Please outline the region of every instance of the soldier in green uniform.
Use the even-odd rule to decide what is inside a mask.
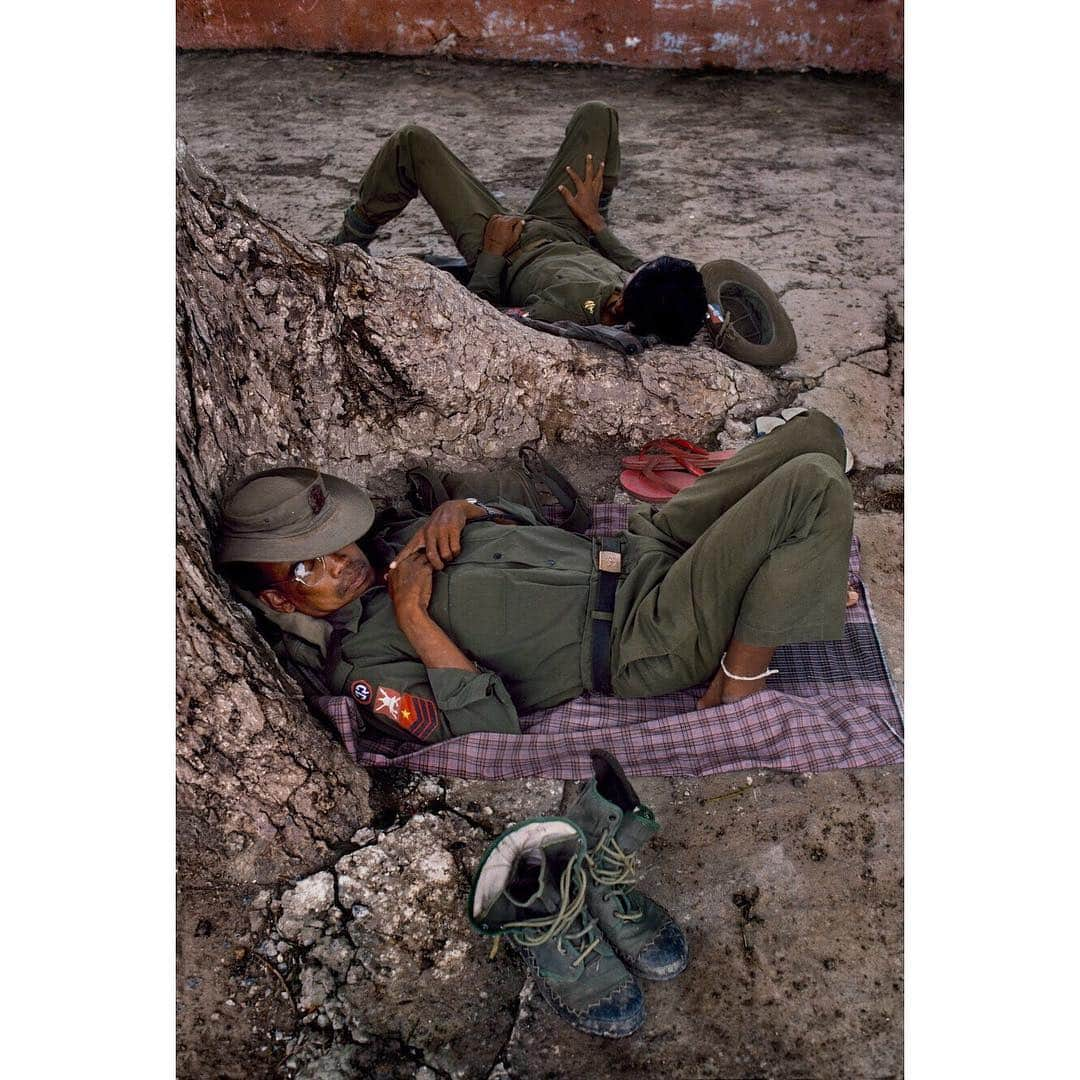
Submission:
[[[244,480],[225,501],[219,561],[245,601],[277,628],[280,653],[298,666],[323,693],[350,694],[376,727],[397,737],[432,742],[475,731],[519,732],[518,714],[558,704],[590,690],[638,698],[709,683],[699,707],[735,700],[764,686],[774,648],[783,643],[841,638],[853,513],[842,433],[829,417],[812,409],[755,442],[661,506],[638,505],[622,535],[602,542],[549,526],[523,506],[455,500],[441,504],[430,517],[394,516],[376,522],[371,500],[353,484],[303,468],[272,469]]]
[[[707,298],[702,276],[691,262],[664,255],[646,262],[625,247],[607,227],[606,208],[620,175],[621,161],[617,112],[603,102],[588,102],[577,109],[567,127],[565,138],[536,194],[522,216],[512,214],[430,130],[410,123],[390,136],[363,175],[358,193],[332,243],[354,243],[366,249],[379,227],[394,218],[419,193],[427,200],[473,272],[468,288],[491,303],[523,308],[531,318],[552,322],[566,320],[584,325],[629,323],[641,334],[656,334],[669,343],[688,344],[706,320]]]

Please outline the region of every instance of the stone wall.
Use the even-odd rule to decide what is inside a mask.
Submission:
[[[177,0],[177,39],[182,48],[275,48],[418,56],[431,54],[473,59],[615,64],[630,67],[800,70],[812,68],[851,73],[883,73],[899,78],[903,60],[903,0],[575,0],[397,0],[393,4],[368,0]]]

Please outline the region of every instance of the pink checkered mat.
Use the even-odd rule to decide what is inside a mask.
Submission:
[[[392,766],[423,773],[471,779],[511,779],[530,776],[581,780],[593,775],[588,751],[598,747],[613,752],[632,775],[691,776],[763,768],[802,772],[896,764],[903,761],[902,707],[884,656],[867,590],[860,580],[859,544],[853,537],[849,571],[860,595],[858,604],[848,609],[842,641],[791,645],[778,648],[772,665],[780,670],[763,690],[738,703],[698,711],[694,706],[704,687],[647,699],[623,699],[590,693],[559,706],[521,717],[522,735],[474,733],[423,748],[376,734],[365,727],[359,707],[347,696],[323,697],[317,702],[358,764],[377,767]],[[593,506],[595,535],[613,534],[625,527],[630,507],[606,503]]]

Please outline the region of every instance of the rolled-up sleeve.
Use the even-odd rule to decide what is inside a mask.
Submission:
[[[340,693],[347,695],[365,710],[375,728],[396,738],[410,739],[429,744],[472,732],[485,731],[520,734],[517,711],[502,681],[493,672],[482,670],[476,672],[454,669],[428,669],[418,660],[400,659],[381,662],[352,657],[339,668],[336,679]]]
[[[505,257],[482,251],[478,257],[467,288],[492,304],[498,304],[502,298],[502,276],[506,263]]]
[[[457,669],[427,669],[427,675],[439,708],[453,734],[460,735],[476,731],[489,731],[520,735],[517,711],[501,679],[493,673],[482,669],[475,673]]]

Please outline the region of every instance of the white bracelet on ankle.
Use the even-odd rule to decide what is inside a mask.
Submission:
[[[725,663],[726,655],[726,650],[722,655],[720,663],[721,669],[725,676],[737,681],[755,681],[770,675],[779,673],[778,669],[767,669],[759,675],[751,676],[736,675],[728,670]]]

